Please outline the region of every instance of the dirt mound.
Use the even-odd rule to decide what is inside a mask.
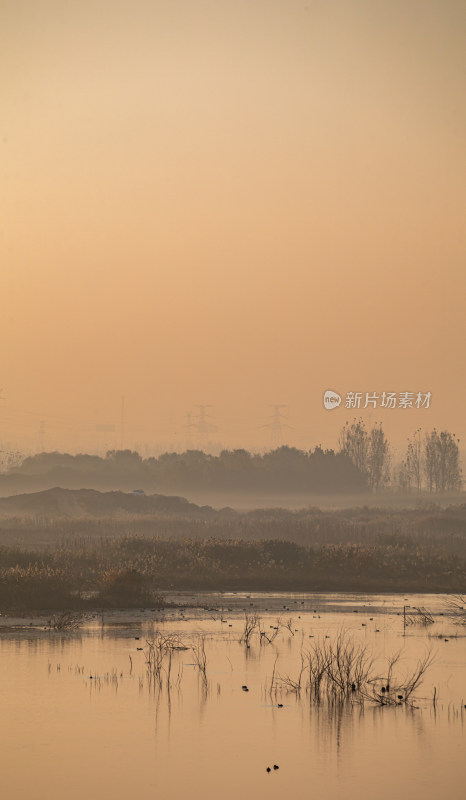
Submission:
[[[71,490],[56,487],[48,490],[0,498],[0,516],[6,518],[28,516],[54,518],[61,517],[70,518],[97,517],[107,518],[125,515],[148,516],[161,514],[168,515],[179,515],[187,517],[212,517],[222,513],[209,506],[199,506],[181,497],[155,494],[147,495],[141,492],[126,493],[121,491],[100,492],[96,490],[88,489]],[[225,508],[224,512],[230,512]]]

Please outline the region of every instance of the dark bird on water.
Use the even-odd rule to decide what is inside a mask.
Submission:
[[[271,772],[271,768],[269,766],[268,768],[267,766],[266,770],[269,774]]]
[[[278,770],[279,768],[279,766],[275,764],[274,764],[273,768],[274,770]]]

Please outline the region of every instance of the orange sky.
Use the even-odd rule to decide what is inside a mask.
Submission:
[[[382,420],[391,441],[401,447],[411,431],[436,425],[466,437],[464,349],[465,333],[465,82],[466,6],[460,0],[147,0],[0,0],[0,176],[0,268],[1,272],[0,443],[5,447],[81,450],[119,446],[121,397],[125,396],[124,446],[185,448],[185,412],[196,413],[196,404],[212,404],[213,439],[226,446],[261,448],[271,444],[270,404],[286,403],[289,426],[282,439],[300,447],[336,445],[339,429],[355,412],[323,410],[323,391],[432,391],[431,409],[375,410],[369,421]],[[95,430],[102,424],[115,425],[115,434]],[[192,429],[191,445],[202,444]]]

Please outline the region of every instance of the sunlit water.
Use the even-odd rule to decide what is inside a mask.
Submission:
[[[466,757],[464,725],[466,694],[466,630],[442,616],[442,598],[425,597],[322,595],[318,596],[260,595],[203,596],[206,611],[167,612],[163,618],[147,610],[140,621],[113,623],[110,616],[95,620],[76,633],[0,628],[1,798],[140,798],[284,798],[430,798],[455,800],[466,796]],[[386,656],[402,650],[397,672],[402,678],[431,647],[436,657],[416,695],[414,706],[381,707],[369,701],[329,704],[325,698],[317,705],[303,687],[300,695],[283,690],[270,693],[271,674],[297,678],[302,654],[314,641],[334,641],[342,629],[368,647],[376,660],[374,670],[383,674]],[[169,690],[166,672],[162,672],[162,687],[150,680],[147,671],[148,644],[157,628],[165,634],[176,633],[188,649],[173,651]],[[282,628],[271,644],[260,645],[257,635],[252,637],[249,648],[239,642],[244,625],[244,610],[260,614],[264,630],[272,631],[279,614],[284,625],[292,618],[291,629]],[[428,606],[435,614],[434,625],[403,626],[403,604]],[[200,674],[191,648],[202,636],[207,658],[206,683]]]

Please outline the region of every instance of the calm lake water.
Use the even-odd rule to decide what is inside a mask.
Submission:
[[[226,594],[176,597],[177,601],[205,604],[206,610],[170,611],[161,616],[149,610],[140,615],[108,615],[88,622],[77,632],[60,633],[35,627],[0,626],[1,798],[125,798],[242,798],[361,798],[463,798],[466,794],[466,643],[466,628],[454,624],[444,613],[443,597],[406,596]],[[319,704],[306,687],[308,673],[303,672],[301,693],[286,690],[287,678],[297,681],[305,654],[317,647],[334,645],[343,631],[347,642],[366,648],[374,660],[371,674],[379,677],[370,690],[379,694],[387,672],[387,657],[401,651],[391,679],[392,686],[401,685],[429,650],[435,658],[410,704],[383,705],[354,693],[341,703],[324,692]],[[171,650],[170,686],[166,685],[170,655],[165,652],[160,682],[148,673],[149,646],[160,634],[182,649]],[[403,625],[403,605],[426,607],[434,614],[434,625]],[[260,614],[262,629],[273,641],[269,644],[255,631],[248,646],[238,641],[243,633],[245,614]],[[206,658],[206,679],[195,662],[204,645]]]

